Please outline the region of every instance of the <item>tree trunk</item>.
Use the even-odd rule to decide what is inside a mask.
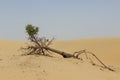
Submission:
[[[69,53],[68,53],[61,51],[48,47],[42,47],[45,49],[56,53],[63,56],[65,58],[75,57],[75,56]]]

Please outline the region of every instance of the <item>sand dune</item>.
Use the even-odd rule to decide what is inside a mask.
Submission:
[[[10,41],[0,40],[0,80],[120,80],[120,69],[119,71],[120,65],[120,38],[99,38],[95,39],[87,39],[63,41],[55,41],[51,47],[64,51],[71,53],[84,49],[86,49],[94,53],[106,64],[112,66],[117,70],[116,72],[112,72],[108,70],[104,69],[102,69],[99,67],[91,65],[89,62],[83,61],[78,60],[70,58],[71,59],[64,59],[58,56],[51,57],[39,56],[32,55],[26,56],[22,56],[20,55],[24,53],[19,49],[24,46],[25,46],[26,43],[24,42]]]

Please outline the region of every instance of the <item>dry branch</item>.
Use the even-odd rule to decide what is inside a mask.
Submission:
[[[54,49],[50,47],[49,47],[52,43],[54,39],[54,38],[50,40],[45,38],[46,37],[39,38],[37,35],[38,31],[39,31],[37,27],[36,28],[31,25],[28,25],[26,28],[26,30],[29,36],[29,40],[35,45],[30,45],[26,48],[23,48],[28,51],[27,55],[33,54],[46,55],[44,56],[48,55],[45,53],[50,51],[60,55],[64,58],[71,58],[80,59],[79,56],[84,53],[86,57],[86,59],[88,59],[92,61],[92,64],[96,65],[95,64],[92,60],[88,55],[89,54],[93,56],[93,58],[94,56],[96,60],[100,63],[102,67],[111,71],[115,71],[114,70],[105,65],[96,55],[91,52],[84,50],[80,50],[82,51],[75,52],[72,54],[58,50]]]

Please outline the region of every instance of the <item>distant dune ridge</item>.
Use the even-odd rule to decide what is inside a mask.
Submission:
[[[71,53],[84,49],[88,50],[92,52],[98,56],[104,63],[117,69],[119,71],[113,72],[112,72],[108,70],[102,69],[99,67],[93,66],[89,63],[87,62],[74,59],[70,58],[71,59],[65,59],[58,55],[54,55],[54,57],[37,56],[33,55],[26,56],[22,56],[20,55],[24,53],[19,49],[22,47],[26,46],[26,42],[13,41],[1,40],[0,41],[0,80],[120,80],[120,38],[98,38],[94,39],[86,39],[74,40],[58,41],[54,41],[51,47],[56,49]]]

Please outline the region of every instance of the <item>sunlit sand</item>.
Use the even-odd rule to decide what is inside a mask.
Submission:
[[[26,42],[13,41],[1,40],[0,41],[0,80],[120,80],[120,38],[99,38],[95,39],[85,39],[75,40],[57,41],[53,41],[53,44],[50,46],[53,48],[63,51],[71,53],[73,53],[73,52],[85,49],[92,52],[98,56],[104,63],[113,68],[117,70],[114,72],[110,71],[106,69],[103,69],[99,67],[91,65],[89,62],[70,58],[71,59],[65,59],[58,55],[54,55],[54,57],[38,56],[34,55],[22,56],[20,55],[24,54],[20,49],[21,47],[25,47],[26,46]],[[53,54],[55,53],[50,53]]]

